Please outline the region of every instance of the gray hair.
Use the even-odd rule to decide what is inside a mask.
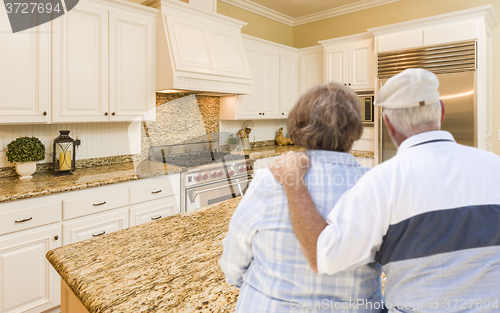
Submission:
[[[440,129],[441,113],[441,106],[439,100],[438,102],[431,104],[419,107],[395,109],[386,109],[385,107],[382,114],[386,115],[396,130],[408,138],[423,131],[423,130],[431,127],[434,128]]]

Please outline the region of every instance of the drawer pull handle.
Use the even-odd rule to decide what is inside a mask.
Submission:
[[[156,194],[162,192],[162,190],[158,190],[154,191],[151,191],[152,194]]]
[[[106,204],[106,201],[99,203],[94,203],[93,206],[98,206]]]
[[[107,232],[103,231],[101,232],[96,234],[92,234],[93,237],[97,237],[105,234]]]
[[[163,216],[159,215],[158,216],[152,217],[151,216],[151,220],[157,220],[161,218]]]
[[[32,217],[29,218],[21,220],[15,220],[15,223],[21,223],[29,221],[33,219]]]

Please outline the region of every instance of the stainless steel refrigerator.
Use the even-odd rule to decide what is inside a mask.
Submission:
[[[476,124],[476,112],[474,84],[475,80],[475,71],[469,71],[460,73],[444,74],[437,75],[440,84],[439,89],[440,97],[444,104],[446,111],[445,118],[441,127],[442,130],[449,131],[454,137],[458,144],[476,147],[477,143],[475,141],[477,129]],[[380,116],[380,148],[379,150],[382,163],[396,155],[397,150],[392,141],[385,125],[382,119],[382,113]],[[382,79],[378,81],[380,88],[388,79]]]

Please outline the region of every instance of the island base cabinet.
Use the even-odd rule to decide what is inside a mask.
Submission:
[[[0,313],[37,313],[57,307],[60,301],[59,276],[46,259],[46,253],[50,250],[61,246],[61,231],[59,225],[35,230],[26,230],[21,234],[0,236]]]
[[[61,313],[89,313],[87,309],[84,306],[74,294],[64,281],[64,280],[61,279]]]

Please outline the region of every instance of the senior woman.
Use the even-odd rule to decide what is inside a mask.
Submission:
[[[311,270],[296,238],[290,222],[286,195],[281,185],[274,178],[269,169],[264,169],[257,172],[252,184],[233,215],[228,232],[223,242],[223,253],[220,264],[228,282],[240,288],[236,312],[266,313],[271,312],[380,312],[382,299],[380,278],[381,266],[373,263],[346,270],[335,275],[317,274]],[[306,149],[311,163],[304,180],[319,211],[325,218],[339,199],[368,169],[361,167],[349,152],[354,142],[362,136],[362,126],[359,101],[355,93],[349,88],[336,83],[314,87],[301,97],[290,112],[288,119],[288,131],[293,142]]]

